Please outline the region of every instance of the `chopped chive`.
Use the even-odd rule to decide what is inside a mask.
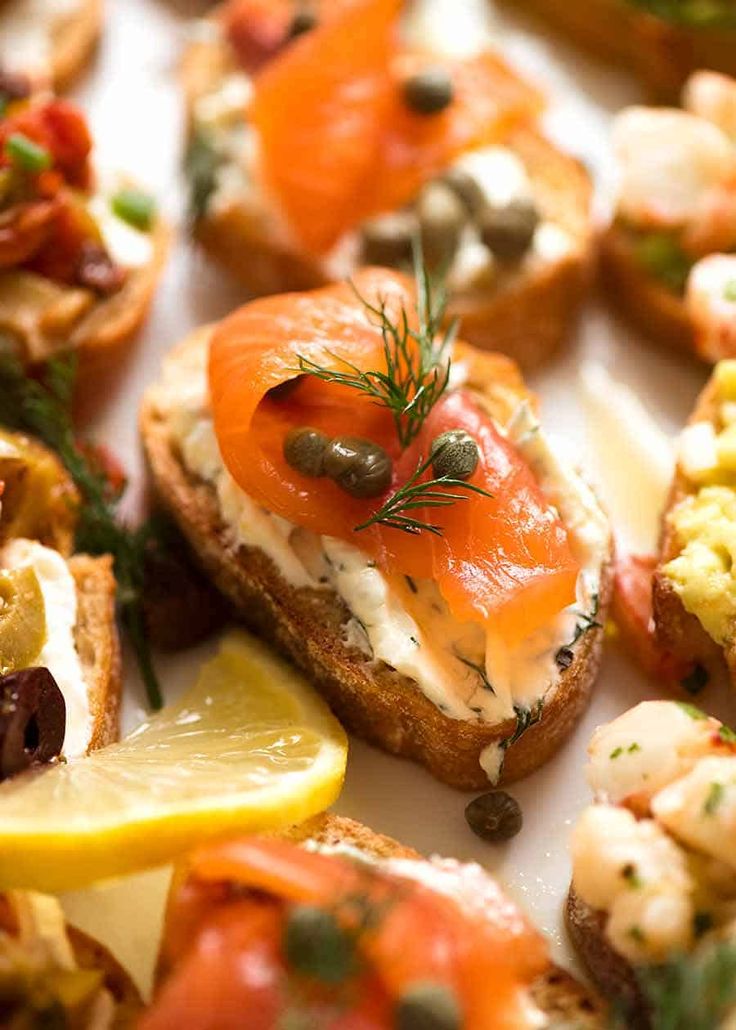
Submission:
[[[144,231],[149,231],[152,226],[156,211],[155,199],[150,195],[134,189],[122,189],[111,198],[111,209],[116,216],[135,228]]]
[[[7,140],[5,144],[5,153],[14,165],[27,172],[37,174],[49,168],[52,164],[52,157],[49,151],[21,133],[13,133]]]

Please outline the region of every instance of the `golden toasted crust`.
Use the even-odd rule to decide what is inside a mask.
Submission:
[[[683,297],[673,293],[645,271],[636,257],[631,239],[623,228],[615,224],[601,237],[600,254],[600,280],[605,290],[628,320],[640,331],[657,342],[680,351],[692,353],[696,356],[693,329]]]
[[[535,198],[544,217],[563,227],[573,241],[569,253],[550,262],[538,262],[503,276],[495,291],[450,301],[448,315],[460,318],[461,337],[478,346],[508,354],[526,370],[537,366],[560,349],[591,279],[593,242],[590,210],[592,191],[589,175],[578,161],[558,150],[536,131],[528,127],[515,130],[502,142],[516,152],[528,170]],[[328,281],[319,263],[279,242],[259,210],[244,200],[207,213],[196,225],[196,237],[203,247],[246,286],[252,296],[314,288]],[[181,74],[189,110],[197,97],[213,89],[232,65],[225,46],[216,40],[193,43],[184,58]]]
[[[143,1007],[143,1002],[140,994],[131,977],[109,950],[93,938],[74,927],[70,926],[67,931],[78,965],[83,969],[101,971],[104,975],[104,985],[112,996],[116,1006],[112,1024],[112,1030],[126,1030],[133,1027]]]
[[[563,1025],[584,1030],[604,1027],[605,1010],[600,1000],[560,967],[550,964],[548,971],[534,983],[531,992],[533,1000],[547,1016],[551,1026]],[[286,835],[297,844],[310,840],[328,846],[347,844],[376,858],[404,858],[417,860],[422,858],[416,851],[353,820],[330,814],[323,814],[289,830]]]
[[[689,74],[701,67],[732,74],[736,71],[736,30],[719,27],[706,29],[677,26],[638,10],[627,0],[591,0],[585,3],[563,3],[551,0],[514,0],[514,6],[522,6],[540,16],[548,23],[597,55],[629,67],[654,91],[665,98],[675,95]]]
[[[53,85],[56,91],[65,90],[85,67],[95,48],[101,32],[103,16],[103,0],[80,0],[78,8],[60,20],[52,35],[51,74]]]
[[[627,1014],[626,1026],[634,1030],[644,1030],[649,1026],[642,997],[632,968],[628,961],[616,952],[606,938],[604,930],[605,914],[596,911],[580,899],[571,885],[567,898],[565,913],[569,935],[580,958],[605,997],[622,1006]]]
[[[337,593],[290,586],[262,550],[242,546],[236,549],[220,516],[216,496],[210,485],[191,476],[182,464],[152,391],[143,402],[140,427],[158,498],[178,524],[203,567],[246,623],[274,644],[310,676],[342,722],[353,732],[390,752],[422,763],[440,780],[460,789],[481,789],[489,780],[478,762],[483,748],[509,739],[516,728],[515,719],[494,725],[452,719],[443,714],[421,691],[415,682],[382,663],[368,660],[362,652],[345,644],[343,631],[350,614]],[[555,753],[586,707],[600,661],[603,631],[592,627],[576,644],[572,665],[561,673],[557,691],[545,702],[542,718],[506,750],[502,781],[508,783],[531,773]],[[600,597],[600,621],[604,624],[610,598],[612,574],[610,561],[602,571]],[[210,330],[200,330],[181,345],[179,353],[205,344]]]
[[[681,550],[669,515],[694,489],[677,464],[661,527],[659,562],[653,579],[653,610],[658,639],[666,650],[686,662],[695,661],[712,671],[722,668],[725,659],[736,683],[736,643],[726,653],[705,630],[696,616],[686,611],[673,585],[663,571],[663,566],[678,555]],[[698,421],[714,421],[716,417],[716,382],[711,378],[699,396],[689,420],[689,424]]]
[[[75,555],[68,562],[77,587],[78,605],[75,632],[75,645],[80,657],[87,685],[93,720],[93,731],[89,751],[116,741],[119,734],[119,711],[122,687],[120,649],[115,617],[115,599],[116,585],[112,567],[112,559],[108,556],[95,558],[87,555]]]

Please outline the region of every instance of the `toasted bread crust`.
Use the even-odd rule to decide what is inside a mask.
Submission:
[[[543,216],[562,226],[573,242],[568,255],[505,275],[495,291],[449,301],[448,317],[459,317],[461,337],[477,346],[506,353],[528,371],[553,356],[564,342],[592,276],[593,238],[590,213],[592,190],[590,178],[582,164],[559,150],[531,127],[519,127],[501,141],[515,151],[525,165],[532,182],[534,194]],[[251,205],[234,203],[208,214],[196,224],[195,235],[207,252],[244,284],[252,296],[308,289],[324,285],[328,281],[319,262],[286,246],[275,237],[268,224]],[[189,110],[197,98],[215,87],[225,72],[232,67],[226,46],[217,40],[193,43],[182,61],[183,86]]]
[[[61,20],[53,35],[52,50],[51,78],[56,91],[62,91],[68,88],[87,64],[98,42],[102,27],[103,15],[103,0],[80,0],[79,9]]]
[[[550,964],[549,970],[535,982],[531,990],[533,1000],[548,1017],[551,1025],[573,1026],[581,1030],[604,1027],[604,1007],[599,999],[560,967]],[[310,840],[328,846],[343,844],[354,847],[376,858],[402,858],[419,860],[421,856],[416,851],[353,820],[327,813],[316,817],[301,825],[292,828],[285,834],[297,844]]]
[[[112,1030],[126,1030],[133,1027],[143,1007],[143,1000],[131,977],[110,951],[100,943],[77,928],[70,926],[67,931],[79,968],[103,972],[104,978],[104,986],[112,996],[116,1006],[115,1013],[112,1024]]]
[[[600,277],[603,287],[626,318],[641,332],[658,343],[700,358],[695,349],[693,328],[683,298],[671,292],[642,268],[635,256],[631,240],[621,227],[614,224],[602,235],[600,247]]]
[[[479,789],[489,784],[479,761],[483,748],[509,739],[517,726],[514,719],[495,725],[448,718],[425,696],[415,682],[347,645],[342,636],[350,614],[338,595],[330,591],[291,587],[264,553],[255,547],[233,547],[212,487],[189,474],[181,461],[151,392],[141,407],[141,429],[146,453],[160,501],[180,527],[205,571],[233,604],[243,621],[279,648],[314,681],[339,718],[350,730],[387,751],[422,763],[440,780],[459,789]],[[502,782],[510,782],[531,773],[555,753],[587,705],[600,660],[603,628],[593,627],[576,644],[572,665],[561,673],[556,691],[545,701],[542,718],[506,749]],[[611,592],[612,566],[610,560],[602,571],[599,605],[601,623],[605,622]],[[203,344],[209,330],[200,330],[181,345],[182,349]]]
[[[725,659],[736,682],[736,649],[732,648],[724,655],[724,651],[709,635],[696,616],[686,610],[673,585],[663,571],[663,567],[680,553],[680,547],[669,514],[694,490],[678,464],[675,473],[662,522],[659,560],[653,582],[653,610],[658,640],[666,650],[685,662],[697,662],[710,671],[722,670]],[[714,421],[716,416],[716,383],[711,379],[700,394],[688,422]]]
[[[555,0],[522,0],[520,5],[544,18],[546,22],[598,56],[626,66],[636,73],[654,92],[664,97],[674,96],[690,73],[701,67],[732,74],[736,71],[736,30],[725,28],[689,28],[672,24],[637,9],[625,0],[592,0],[586,3],[560,3]]]
[[[107,556],[96,558],[81,554],[69,559],[69,567],[77,586],[78,605],[75,632],[75,645],[80,657],[87,685],[93,720],[93,729],[89,751],[102,747],[118,739],[119,731],[119,710],[122,690],[120,646],[115,619],[115,599],[116,587],[111,557]]]
[[[627,1015],[626,1026],[634,1030],[645,1030],[649,1025],[643,1000],[632,968],[628,961],[615,951],[605,936],[605,915],[593,909],[580,899],[571,884],[566,901],[565,915],[568,931],[572,942],[582,962],[605,997],[622,1006]]]

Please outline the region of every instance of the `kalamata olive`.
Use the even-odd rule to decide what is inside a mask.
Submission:
[[[354,497],[364,499],[378,496],[386,491],[392,480],[392,459],[381,446],[371,441],[351,436],[335,437],[328,446],[324,454],[323,466],[325,474],[335,481],[341,488]]]
[[[430,115],[438,113],[446,108],[453,101],[454,91],[452,80],[447,70],[439,66],[428,67],[406,79],[403,84],[403,94],[406,105],[414,112],[423,115]]]
[[[323,461],[326,449],[330,443],[329,438],[319,430],[311,427],[300,427],[290,430],[285,439],[283,449],[285,459],[289,465],[306,476],[317,477],[323,475]]]
[[[517,801],[504,791],[492,791],[477,797],[466,806],[465,814],[468,824],[475,834],[485,840],[496,842],[508,840],[518,834],[522,827],[523,819],[521,809]]]
[[[431,267],[449,264],[457,249],[462,231],[467,219],[466,211],[462,202],[451,188],[440,181],[432,181],[422,189],[417,202],[417,213],[419,218],[423,253],[427,264]]]
[[[287,39],[292,40],[313,29],[316,27],[318,20],[315,12],[306,6],[298,9],[295,13],[290,24]]]
[[[325,983],[337,984],[343,982],[350,974],[354,965],[354,951],[351,938],[341,927],[332,913],[316,906],[304,904],[295,906],[289,913],[284,930],[284,952],[291,968],[302,975],[312,977]]]
[[[431,446],[431,451],[433,472],[436,477],[446,476],[456,479],[469,479],[476,470],[479,459],[479,452],[477,443],[466,431],[459,429],[453,429],[445,432],[436,437]]]
[[[44,764],[59,756],[64,742],[66,726],[66,709],[63,695],[48,669],[37,667],[20,670],[0,678],[0,779],[6,779],[33,765]]]
[[[398,267],[412,263],[413,243],[419,232],[419,224],[415,213],[407,211],[398,211],[370,219],[363,223],[362,230],[361,258],[362,263],[394,267]]]
[[[447,986],[430,981],[419,981],[404,991],[397,1004],[395,1023],[397,1030],[460,1030],[463,1024],[462,1012],[453,991]]]
[[[443,175],[442,180],[456,195],[462,202],[470,216],[478,219],[487,205],[487,199],[480,185],[474,176],[464,169],[459,167],[452,167]]]
[[[536,205],[529,199],[517,199],[502,207],[489,207],[482,216],[479,225],[482,240],[499,260],[511,262],[520,260],[531,246],[540,218]]]

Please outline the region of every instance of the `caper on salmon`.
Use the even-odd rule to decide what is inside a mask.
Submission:
[[[291,967],[297,972],[325,983],[335,984],[343,982],[353,970],[355,959],[352,939],[342,928],[332,913],[316,906],[304,904],[293,906],[285,923],[283,944],[285,955]]]
[[[539,210],[531,199],[519,198],[501,207],[489,207],[482,216],[479,224],[481,239],[499,261],[512,262],[520,260],[531,246],[540,218]]]
[[[335,481],[340,487],[352,496],[361,499],[376,497],[385,492],[391,484],[393,467],[391,458],[381,446],[371,441],[351,436],[335,437],[329,444],[324,453],[323,466],[325,474]]]
[[[296,470],[304,475],[312,477],[319,477],[324,474],[323,463],[325,452],[330,442],[329,437],[317,429],[310,427],[298,427],[289,431],[284,441],[283,449],[284,457],[288,464]]]
[[[397,1030],[460,1030],[463,1024],[462,1012],[454,993],[449,986],[429,981],[420,981],[410,986],[398,1000],[395,1023]]]
[[[456,253],[463,228],[467,220],[467,212],[461,200],[451,188],[438,179],[426,185],[420,194],[417,203],[417,212],[419,220],[423,255],[428,265],[434,267],[449,263]]]
[[[34,765],[47,764],[60,755],[64,740],[66,727],[66,709],[63,695],[48,668],[37,667],[23,669],[0,678],[0,780],[4,780]]]
[[[432,115],[441,112],[453,101],[454,91],[452,80],[447,70],[438,66],[430,66],[405,79],[403,85],[403,94],[406,105],[415,113],[422,115]]]
[[[523,820],[521,809],[517,801],[504,791],[492,791],[477,797],[466,806],[465,815],[468,824],[475,834],[485,840],[495,842],[506,841],[517,835],[522,828]]]
[[[363,223],[361,233],[361,263],[395,268],[411,264],[414,241],[419,233],[419,222],[415,213],[408,211],[400,211],[371,218]]]
[[[441,181],[445,183],[456,195],[465,207],[469,215],[476,219],[480,217],[487,206],[488,201],[482,188],[475,177],[463,168],[455,166],[450,168],[443,176]]]
[[[435,478],[446,476],[450,478],[464,480],[470,478],[476,470],[479,460],[479,450],[476,441],[465,431],[461,429],[453,429],[445,432],[436,437],[431,446],[432,466]]]

